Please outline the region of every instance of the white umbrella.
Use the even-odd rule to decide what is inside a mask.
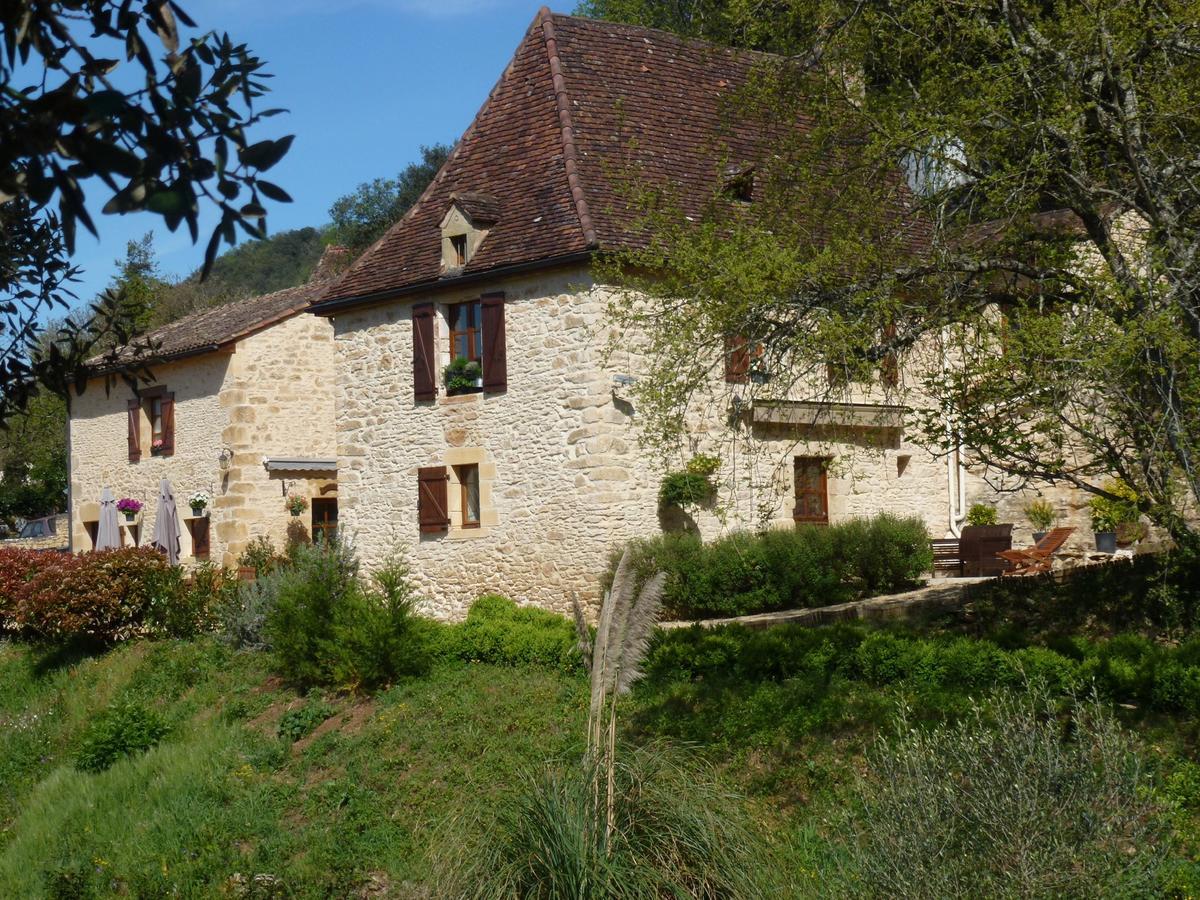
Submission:
[[[169,481],[165,478],[160,481],[159,494],[152,545],[163,551],[172,566],[178,563],[180,552],[180,531],[175,498]]]
[[[105,487],[102,492],[100,503],[100,511],[94,550],[104,550],[119,549],[122,544],[115,500],[109,488]]]

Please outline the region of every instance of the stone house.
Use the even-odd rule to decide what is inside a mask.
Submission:
[[[199,311],[149,333],[146,351],[121,350],[112,362],[93,361],[89,381],[69,398],[69,506],[71,549],[82,552],[94,546],[102,488],[110,488],[115,496],[139,499],[145,506],[135,522],[121,524],[126,545],[146,544],[152,534],[160,479],[167,478],[174,489],[181,526],[181,555],[185,563],[206,560],[233,566],[248,542],[263,534],[281,548],[290,537],[310,537],[336,527],[337,495],[332,328],[328,321],[305,314],[306,307],[324,291],[338,252],[328,253],[308,284]],[[304,496],[311,504],[303,517],[291,517],[284,505],[288,493]],[[193,516],[187,498],[195,491],[207,492],[212,502],[204,515]],[[148,384],[130,375],[145,367],[152,376]]]
[[[763,150],[761,134],[733,131],[715,145],[729,93],[748,77],[756,57],[652,30],[554,14],[540,11],[507,68],[439,174],[408,214],[353,264],[312,309],[332,321],[337,374],[336,437],[342,523],[369,567],[397,550],[406,555],[433,613],[456,618],[485,590],[565,611],[572,591],[595,601],[598,577],[614,547],[631,538],[657,533],[665,524],[657,502],[662,469],[639,445],[638,414],[627,387],[641,367],[634,355],[613,348],[605,311],[615,293],[592,272],[594,255],[644,241],[621,190],[619,171],[631,167],[674,185],[685,213],[709,200],[726,159],[751,160]],[[904,408],[868,391],[851,403],[827,404],[801,394],[772,404],[751,402],[747,354],[735,346],[726,354],[724,383],[715,386],[716,415],[696,424],[697,450],[722,446],[721,512],[700,510],[686,525],[709,537],[737,527],[791,527],[797,522],[829,522],[886,511],[923,517],[932,535],[943,536],[961,524],[967,494],[979,490],[955,459],[938,458],[909,441]],[[480,364],[452,385],[445,368],[458,357]]]

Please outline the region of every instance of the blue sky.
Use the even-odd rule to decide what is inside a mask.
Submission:
[[[327,223],[330,203],[367,179],[392,176],[418,156],[418,145],[453,141],[466,127],[500,75],[541,3],[536,0],[182,0],[181,4],[202,29],[225,31],[261,56],[274,76],[264,107],[285,107],[289,114],[266,120],[256,134],[266,137],[297,135],[289,155],[266,176],[292,194],[294,203],[268,205],[271,232]],[[74,261],[85,270],[74,291],[85,302],[107,285],[128,240],[153,229],[159,261],[167,274],[184,275],[201,264],[206,231],[194,247],[183,226],[174,235],[160,226],[158,216],[138,214],[127,216],[96,216],[100,241],[81,229]],[[103,204],[101,184],[91,197],[93,211]],[[571,12],[572,6],[552,6],[557,11]]]

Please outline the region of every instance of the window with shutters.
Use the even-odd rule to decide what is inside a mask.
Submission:
[[[758,342],[751,342],[747,337],[740,335],[730,335],[725,337],[724,352],[724,375],[726,383],[737,384],[755,381],[760,383],[766,380],[767,374],[762,370],[761,361],[764,346]]]
[[[131,399],[128,403],[127,430],[128,453],[130,462],[139,461],[143,455],[143,447],[148,447],[151,456],[173,456],[175,446],[174,395],[163,386],[142,390],[140,399]]]
[[[794,462],[794,479],[795,501],[793,517],[795,523],[825,525],[829,524],[828,507],[827,470],[828,461],[825,457],[795,457]]]
[[[483,336],[480,318],[481,302],[476,301],[454,304],[448,307],[448,314],[450,338],[450,361],[461,358],[471,361],[482,362],[483,350]]]
[[[479,465],[461,465],[455,467],[456,474],[460,490],[460,527],[465,528],[478,528],[480,524],[480,515],[481,501]]]

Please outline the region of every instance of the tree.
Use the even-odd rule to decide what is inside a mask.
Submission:
[[[1101,496],[1114,474],[1137,488],[1142,509],[1187,544],[1198,540],[1184,513],[1200,502],[1200,113],[1200,6],[1192,0],[1146,3],[1123,0],[1052,4],[1026,0],[850,0],[783,5],[804,20],[795,33],[815,36],[807,50],[785,37],[775,42],[792,57],[763,60],[760,75],[733,106],[773,140],[753,174],[755,202],[748,206],[723,195],[716,178],[709,213],[694,226],[672,212],[670,189],[626,179],[654,237],[649,248],[610,260],[608,274],[634,289],[615,309],[618,320],[640,334],[652,369],[639,386],[655,434],[676,437],[686,428],[685,410],[706,390],[727,334],[756,343],[771,382],[753,388],[759,396],[846,391],[857,380],[871,380],[891,353],[905,354],[925,441],[938,448],[960,442],[986,465],[1015,479],[1065,482]],[[760,34],[777,10],[730,4],[728,34]],[[795,128],[802,111],[818,120],[808,129]]]
[[[104,213],[150,212],[160,216],[172,231],[185,223],[193,241],[198,240],[201,203],[217,208],[221,216],[205,247],[205,266],[211,265],[222,240],[232,245],[238,228],[257,238],[265,234],[265,200],[290,201],[285,191],[260,177],[287,153],[292,137],[251,142],[250,130],[278,110],[255,110],[254,101],[266,91],[261,60],[225,35],[209,33],[184,36],[195,24],[177,3],[158,0],[74,0],[65,3],[8,3],[0,13],[4,44],[0,62],[0,267],[0,424],[32,397],[40,380],[60,388],[83,372],[82,364],[97,342],[126,343],[134,325],[123,316],[120,298],[103,298],[86,324],[67,321],[51,342],[38,341],[47,310],[66,306],[74,270],[69,264],[78,225],[97,233],[87,202],[89,191],[105,194]]]
[[[347,247],[357,254],[373,243],[414,204],[442,166],[453,148],[443,144],[420,147],[421,160],[410,164],[394,179],[380,178],[360,184],[352,193],[336,199],[328,212],[333,222],[330,237],[332,243]]]

